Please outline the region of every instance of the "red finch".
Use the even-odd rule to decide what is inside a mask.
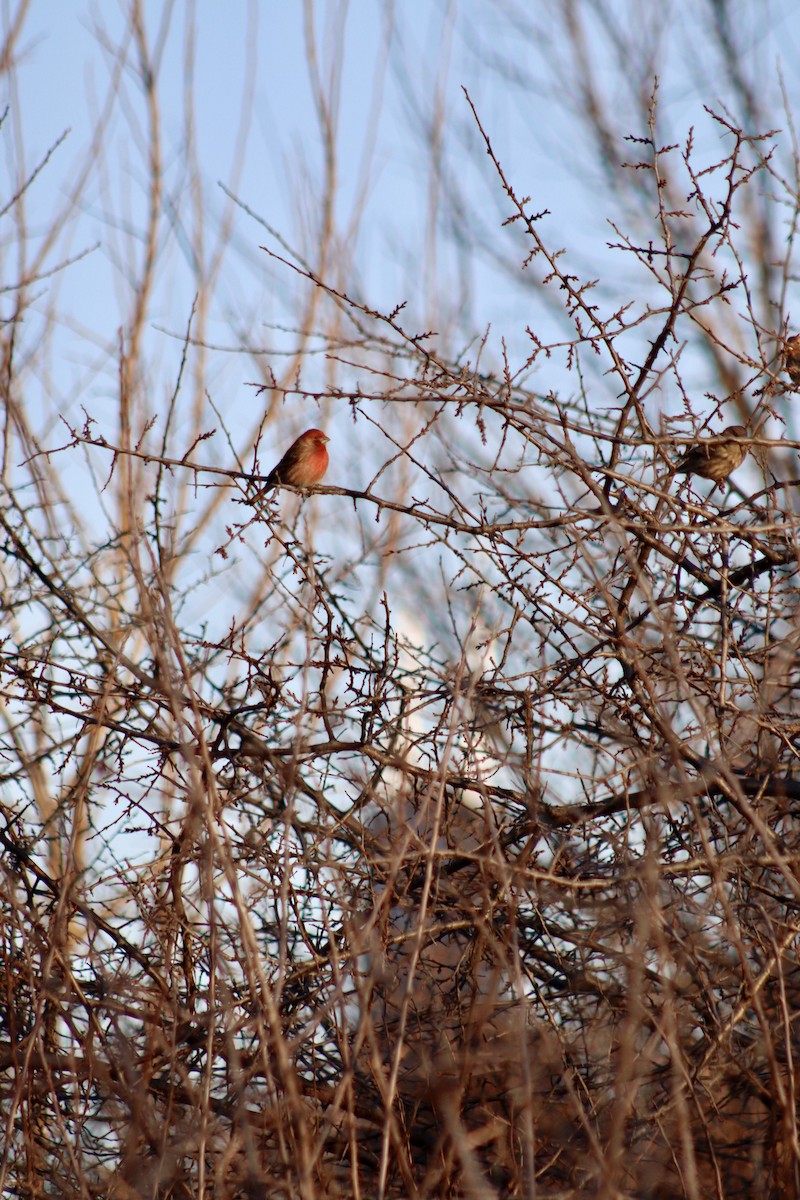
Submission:
[[[796,334],[786,339],[783,346],[783,366],[791,381],[795,388],[800,387],[800,334]]]
[[[268,490],[278,484],[286,484],[297,487],[310,487],[320,482],[325,475],[329,462],[329,456],[326,448],[329,438],[319,429],[313,428],[306,431],[296,439],[278,463],[270,472],[263,486],[253,499],[261,500]]]
[[[718,483],[727,478],[743,461],[749,450],[750,444],[745,427],[740,425],[734,425],[728,427],[719,434],[700,440],[683,454],[676,466],[677,473],[698,475],[712,480]]]

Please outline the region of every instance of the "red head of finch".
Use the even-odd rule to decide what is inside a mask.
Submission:
[[[258,493],[256,499],[260,499],[268,489],[278,484],[285,484],[296,487],[310,487],[320,482],[325,475],[329,462],[329,456],[326,448],[329,438],[319,429],[313,428],[306,431],[296,439],[267,477],[265,484]]]
[[[740,425],[727,426],[720,434],[699,440],[684,453],[676,465],[676,472],[686,474],[693,474],[719,482],[725,479],[742,463],[748,452],[750,444],[745,427]]]

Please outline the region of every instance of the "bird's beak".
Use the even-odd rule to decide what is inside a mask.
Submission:
[[[330,439],[328,436],[323,434],[319,439],[321,441],[326,444],[329,443]]]

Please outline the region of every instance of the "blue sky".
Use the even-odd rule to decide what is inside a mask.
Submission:
[[[706,165],[726,152],[725,139],[703,109],[723,105],[730,90],[687,0],[656,7],[669,29],[666,54],[653,63],[646,52],[611,70],[607,34],[595,28],[586,45],[595,82],[614,114],[610,163],[599,160],[574,111],[581,84],[547,15],[559,6],[477,1],[314,5],[320,75],[340,82],[335,138],[338,156],[335,240],[327,276],[371,306],[388,310],[405,301],[408,327],[436,328],[451,353],[475,354],[476,341],[488,330],[484,369],[498,369],[504,342],[514,371],[530,349],[525,327],[561,340],[567,331],[543,292],[530,285],[503,222],[510,212],[460,90],[467,86],[504,168],[519,193],[550,213],[542,227],[552,247],[569,247],[569,261],[599,279],[595,296],[607,309],[647,303],[640,274],[606,243],[614,238],[608,221],[655,222],[655,211],[638,213],[614,164],[637,154],[623,135],[645,132],[633,104],[638,89],[650,90],[659,67],[661,124],[682,142],[694,126],[698,157]],[[237,448],[245,447],[264,407],[250,386],[284,365],[303,288],[289,268],[271,262],[259,246],[281,249],[276,235],[313,260],[324,178],[324,151],[310,83],[308,42],[301,3],[206,3],[143,4],[151,48],[167,28],[157,78],[164,179],[155,283],[146,316],[137,431],[154,417],[150,445],[158,447],[180,367],[192,299],[200,286],[209,292],[208,349],[191,351],[167,450],[180,457],[199,429],[220,428],[220,413]],[[119,410],[118,339],[129,327],[147,200],[146,105],[138,77],[126,62],[100,151],[86,161],[124,40],[126,7],[108,3],[59,5],[33,2],[17,50],[17,70],[7,95],[0,188],[8,199],[67,129],[69,135],[0,226],[5,280],[13,284],[20,272],[16,222],[26,217],[30,258],[58,214],[67,213],[44,267],[84,253],[83,260],[35,284],[17,344],[17,390],[40,445],[50,450],[69,440],[61,418],[82,426],[84,408],[112,440]],[[375,511],[337,497],[315,497],[304,506],[301,527],[356,611],[376,609],[383,590],[419,642],[447,636],[434,610],[443,580],[456,574],[441,546],[408,555],[395,573],[397,546],[418,545],[420,529],[375,523]],[[176,540],[190,546],[173,599],[192,636],[222,636],[247,608],[276,551],[259,526],[223,560],[213,555],[229,522],[248,519],[227,497],[203,543],[190,543],[194,516],[212,493],[176,497]],[[408,406],[365,406],[357,425],[334,402],[319,410],[295,398],[278,407],[265,434],[262,466],[270,467],[300,428],[322,423],[331,436],[334,462],[326,482],[364,485],[378,462],[395,454],[365,418],[376,414],[397,437],[412,437],[427,415]],[[779,62],[791,112],[798,96],[793,5],[783,3],[725,5],[748,49],[743,63],[776,129],[781,126]],[[74,449],[52,458],[79,516],[98,513],[97,544],[116,531],[112,489],[103,492],[111,455]],[[443,115],[442,172],[453,181],[466,217],[476,222],[461,245],[447,239],[455,213],[430,168],[428,136],[438,107]],[[536,366],[528,385],[572,399],[581,386],[562,349]],[[367,370],[312,355],[303,367],[303,385],[372,383]],[[509,492],[522,513],[540,478],[533,470],[511,475],[525,449],[503,442]],[[617,384],[587,352],[583,358],[589,403],[604,411],[616,402]],[[680,365],[699,415],[715,376],[703,354],[686,353]],[[232,449],[220,431],[195,454],[205,463],[233,466]],[[422,446],[435,470],[447,469],[450,431]],[[231,220],[223,269],[207,284],[221,224]],[[275,635],[272,623],[247,625],[248,647],[254,654]],[[675,411],[676,393],[669,381],[650,398],[652,412]],[[137,592],[119,585],[121,619],[135,628]],[[429,477],[412,477],[402,497],[436,495]],[[381,482],[381,494],[401,495],[401,460]],[[778,159],[787,166],[792,135],[787,127],[776,139]],[[800,322],[800,297],[791,281],[786,310]],[[461,473],[465,496],[483,486],[479,473]],[[204,228],[201,269],[192,260],[196,227]],[[87,177],[74,208],[67,202],[82,170]],[[340,43],[331,34],[338,12],[348,19]],[[220,180],[256,215],[230,205]],[[2,295],[0,315],[11,313],[16,292]],[[387,52],[385,19],[397,17]],[[187,113],[196,141],[186,153]],[[549,500],[561,503],[551,477]],[[143,487],[142,517],[151,513]],[[285,569],[287,592],[297,580]]]
[[[311,5],[320,77],[337,81],[337,265],[358,297],[384,311],[405,301],[407,322],[432,322],[456,354],[489,329],[485,363],[499,364],[503,339],[517,365],[530,348],[524,328],[555,337],[565,332],[520,271],[522,254],[505,254],[505,268],[429,232],[446,229],[452,216],[429,171],[427,133],[437,106],[444,119],[442,169],[458,182],[463,203],[502,246],[507,206],[465,103],[461,85],[468,87],[504,167],[518,191],[552,213],[544,227],[549,240],[598,272],[598,297],[614,308],[639,284],[606,244],[612,237],[608,218],[625,221],[626,196],[612,190],[571,110],[581,82],[567,72],[557,25],[547,18],[557,5],[526,6],[503,1],[359,3]],[[168,396],[180,361],[180,342],[198,280],[188,249],[192,227],[206,221],[206,270],[220,222],[233,215],[227,264],[214,283],[204,381],[215,402],[230,411],[253,406],[246,384],[260,379],[250,356],[235,353],[238,335],[276,352],[290,347],[298,279],[267,259],[259,246],[280,247],[258,221],[229,206],[221,181],[301,254],[313,254],[324,171],[324,152],[310,84],[310,47],[302,3],[144,3],[149,47],[161,46],[157,82],[166,188],[158,273],[147,322],[149,385]],[[113,342],[131,314],[126,277],[142,251],[135,240],[146,210],[145,103],[139,83],[127,64],[100,157],[48,263],[86,251],[86,259],[43,288],[36,307],[60,326],[47,372],[38,369],[27,396],[41,389],[42,436],[53,436],[56,411],[77,414],[85,403],[101,422],[107,403],[112,423],[117,384]],[[90,147],[124,37],[126,4],[33,4],[24,26],[6,130],[3,190],[12,191],[66,129],[70,131],[25,198],[34,243],[61,208]],[[723,141],[702,106],[724,104],[729,84],[702,35],[696,6],[682,0],[652,12],[670,31],[664,54],[651,64],[645,36],[640,60],[627,63],[627,82],[611,64],[606,31],[591,26],[587,49],[599,88],[609,97],[621,130],[636,131],[636,117],[625,113],[637,86],[651,87],[653,65],[660,71],[660,114],[682,139],[693,125],[700,153],[712,161]],[[760,82],[759,99],[779,98],[781,62],[790,104],[797,93],[795,20],[790,2],[724,6],[747,49],[745,69]],[[567,393],[577,384],[557,355],[534,376],[535,387]],[[684,362],[691,384],[704,391],[704,363]],[[197,139],[191,160],[183,153],[188,112]],[[14,254],[6,234],[5,269],[13,274]],[[633,153],[621,138],[613,144],[621,159]],[[341,39],[336,32],[339,15],[346,14]],[[800,321],[800,298],[788,301]],[[30,321],[32,345],[40,334]]]

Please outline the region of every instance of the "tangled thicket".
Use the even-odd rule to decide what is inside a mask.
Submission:
[[[205,354],[201,302],[189,321],[168,402],[148,395],[145,329],[155,256],[146,254],[119,349],[114,440],[89,411],[40,440],[25,399],[32,368],[18,343],[47,262],[29,263],[1,336],[5,471],[1,523],[4,622],[0,654],[0,959],[0,1192],[27,1197],[613,1196],[719,1198],[800,1195],[795,1058],[799,1001],[798,665],[796,445],[780,433],[796,398],[779,368],[783,330],[774,313],[789,267],[752,247],[766,180],[795,220],[796,194],[771,163],[772,138],[746,136],[724,116],[713,117],[728,149],[719,162],[696,169],[692,141],[666,148],[639,130],[630,188],[657,217],[647,233],[619,231],[615,254],[637,288],[608,306],[549,241],[547,218],[514,193],[475,112],[520,260],[562,307],[572,333],[548,345],[530,329],[530,358],[494,373],[393,313],[378,313],[303,260],[283,267],[308,285],[308,329],[324,329],[331,370],[323,386],[304,386],[305,342],[285,369],[263,364],[254,455],[202,401],[179,421],[193,361]],[[270,431],[283,406],[329,433],[332,468],[314,496],[283,489],[254,508],[244,501],[276,450]],[[753,442],[747,461],[720,486],[674,474],[681,454],[701,430],[744,423]],[[681,372],[685,349],[714,366],[726,389],[699,402],[686,395]],[[571,393],[550,390],[548,374],[557,358],[573,367]],[[346,489],[351,444],[375,468]],[[681,397],[682,412],[654,417],[667,391]],[[161,212],[154,202],[146,245],[156,245]]]

